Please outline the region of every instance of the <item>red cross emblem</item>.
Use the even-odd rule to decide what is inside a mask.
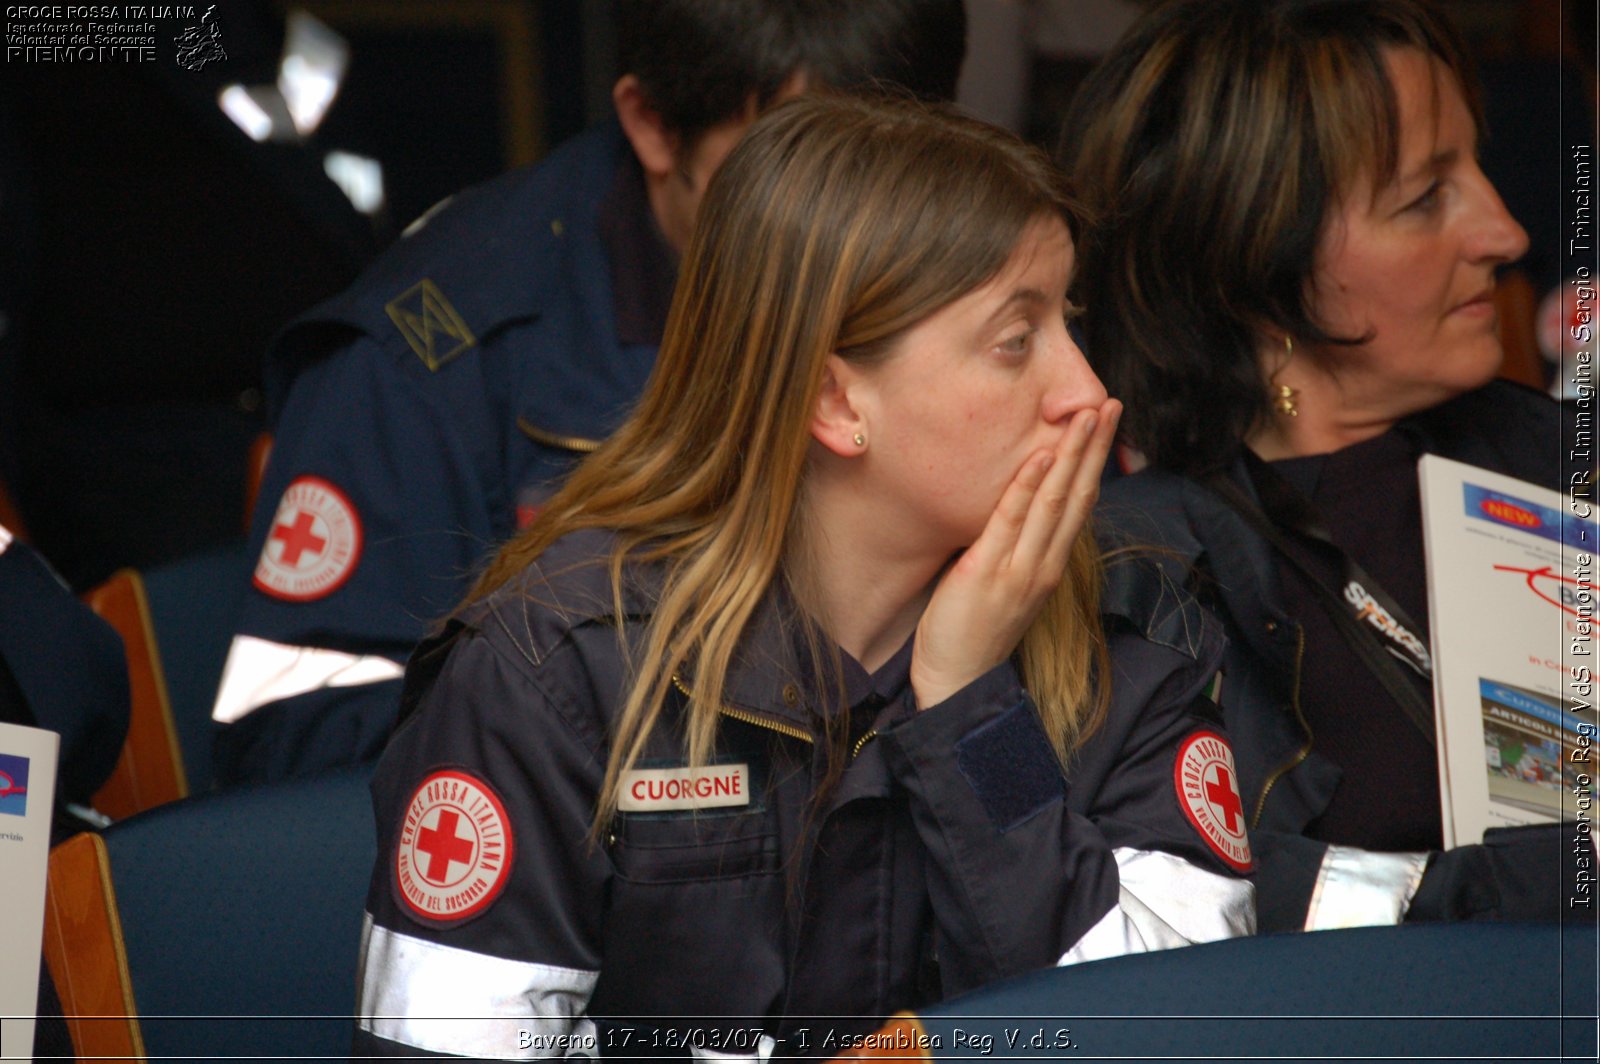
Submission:
[[[1235,831],[1242,818],[1242,802],[1228,769],[1219,764],[1211,767],[1212,778],[1207,780],[1204,785],[1207,799],[1224,814],[1226,830],[1231,833]]]
[[[1244,812],[1231,748],[1223,737],[1209,730],[1193,733],[1181,746],[1175,762],[1174,779],[1179,804],[1187,818],[1212,850],[1228,865],[1238,871],[1249,872],[1254,866],[1246,832]]]
[[[313,601],[337,590],[353,573],[362,551],[363,533],[358,514],[346,495],[331,483],[319,477],[305,476],[294,479],[282,497],[254,573],[254,587],[273,597],[294,602]]]
[[[435,883],[446,883],[451,862],[469,865],[476,848],[475,834],[464,837],[457,834],[461,814],[453,810],[444,810],[439,813],[436,827],[422,829],[415,848],[428,855],[429,860],[422,874],[428,881]]]
[[[313,554],[320,554],[327,544],[326,538],[317,536],[312,532],[317,519],[312,513],[301,511],[292,524],[282,524],[275,526],[270,537],[283,545],[278,561],[289,567],[297,566],[303,553],[309,551]]]
[[[417,788],[404,810],[391,867],[395,894],[411,917],[433,923],[455,923],[480,914],[493,902],[508,881],[513,850],[510,823],[498,795],[485,781],[463,770],[447,769],[432,772]]]

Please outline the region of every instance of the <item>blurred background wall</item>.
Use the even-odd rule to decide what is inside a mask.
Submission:
[[[607,0],[219,0],[214,4],[138,5],[111,3],[117,23],[154,26],[149,49],[63,60],[72,47],[38,43],[68,4],[6,5],[7,60],[0,75],[0,521],[19,527],[81,589],[123,566],[149,567],[240,536],[247,453],[262,426],[258,363],[268,339],[290,318],[343,287],[414,218],[450,192],[527,162],[610,111],[615,29]],[[1594,4],[1589,0],[1444,0],[1475,42],[1484,73],[1492,131],[1485,163],[1534,241],[1526,266],[1541,291],[1558,281],[1562,146],[1594,133]],[[962,98],[973,111],[1049,144],[1072,89],[1141,6],[1140,0],[969,0],[970,50]]]

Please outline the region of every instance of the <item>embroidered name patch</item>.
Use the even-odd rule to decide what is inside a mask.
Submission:
[[[486,783],[461,770],[440,770],[429,775],[416,790],[407,805],[394,860],[395,891],[412,915],[431,922],[459,922],[485,911],[506,885],[513,853],[512,829],[500,799]]]
[[[283,494],[253,576],[254,586],[264,593],[283,600],[299,602],[312,601],[332,593],[347,580],[355,568],[361,554],[363,537],[359,517],[347,497],[331,483],[313,475],[296,478]]]
[[[632,770],[624,775],[618,809],[624,812],[660,812],[746,806],[750,804],[750,775],[748,764],[707,765],[696,769],[678,768]]]
[[[1213,732],[1200,731],[1189,737],[1180,748],[1175,765],[1175,786],[1183,812],[1210,847],[1226,864],[1240,872],[1251,871],[1253,860],[1246,831],[1243,805],[1231,748],[1225,739]]]

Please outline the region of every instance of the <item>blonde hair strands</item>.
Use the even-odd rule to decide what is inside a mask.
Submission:
[[[660,562],[665,574],[657,607],[635,652],[594,822],[596,832],[614,815],[618,785],[657,726],[677,675],[693,668],[684,735],[690,764],[704,764],[713,747],[726,675],[739,640],[773,581],[786,578],[803,604],[808,586],[804,489],[812,415],[829,353],[860,362],[894,357],[894,342],[908,327],[998,274],[1032,220],[1053,216],[1077,231],[1081,214],[1059,174],[1041,154],[993,128],[913,102],[815,96],[786,103],[756,124],[711,181],[686,253],[654,373],[631,418],[576,470],[531,526],[498,553],[467,598],[468,604],[486,597],[530,565],[558,538],[580,529],[601,527],[617,534],[610,566],[616,617],[623,617],[621,590],[625,562]],[[1104,646],[1097,619],[1101,561],[1090,535],[1076,544],[1063,583],[1028,631],[1020,648],[1023,676],[1062,759],[1103,714]]]

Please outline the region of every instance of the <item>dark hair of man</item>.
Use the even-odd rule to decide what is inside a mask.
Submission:
[[[927,100],[952,100],[965,48],[965,12],[961,0],[616,0],[620,71],[638,76],[645,98],[688,146],[709,128],[744,112],[752,99],[763,109],[795,72],[805,72],[812,85],[853,92],[875,83],[893,84]]]
[[[1332,337],[1313,317],[1311,277],[1326,220],[1366,176],[1375,195],[1396,176],[1401,122],[1384,55],[1394,48],[1413,48],[1431,55],[1452,72],[1481,131],[1481,111],[1463,40],[1438,13],[1419,0],[1177,0],[1154,9],[1130,30],[1081,88],[1066,121],[1058,157],[1100,223],[1080,246],[1079,282],[1089,358],[1111,392],[1126,403],[1121,430],[1157,466],[1200,476],[1227,465],[1270,408],[1257,353],[1265,333],[1321,344],[1355,343],[1364,337]]]

